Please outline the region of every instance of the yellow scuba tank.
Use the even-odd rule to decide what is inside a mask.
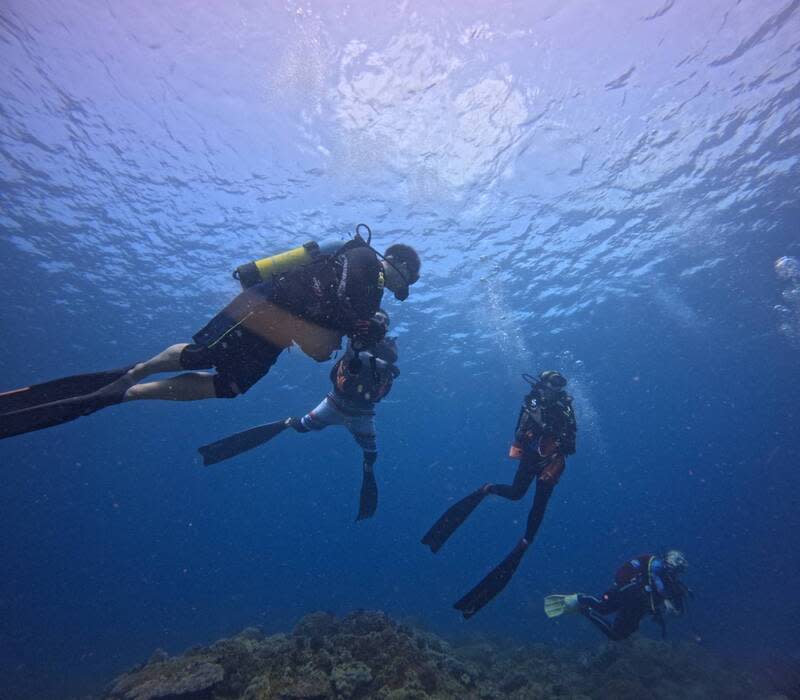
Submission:
[[[275,255],[244,264],[236,268],[233,274],[234,278],[238,279],[243,289],[247,289],[257,284],[265,281],[288,270],[310,263],[321,255],[333,254],[343,243],[334,240],[320,244],[314,241],[307,242],[303,245]]]

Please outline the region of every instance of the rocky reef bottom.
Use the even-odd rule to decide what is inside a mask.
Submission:
[[[559,698],[565,700],[664,700],[713,698],[777,700],[785,697],[760,688],[755,680],[692,645],[670,644],[638,637],[623,644],[603,644],[593,651],[535,645],[500,645],[481,639],[452,644],[430,633],[396,622],[380,612],[357,612],[340,619],[325,613],[313,613],[303,618],[291,633],[268,636],[252,627],[234,637],[172,657],[159,651],[145,664],[117,678],[106,693],[107,700],[356,700],[367,698],[386,700],[458,699],[471,700]]]

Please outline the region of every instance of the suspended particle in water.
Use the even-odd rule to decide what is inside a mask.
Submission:
[[[782,256],[775,261],[774,266],[775,271],[778,276],[783,279],[800,279],[800,262],[796,257],[790,256]]]

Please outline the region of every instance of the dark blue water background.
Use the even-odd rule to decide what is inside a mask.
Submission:
[[[800,253],[800,5],[799,1],[450,3],[169,3],[41,2],[5,0],[0,7],[0,389],[136,361],[189,337],[237,292],[229,270],[247,260],[368,221],[380,248],[401,239],[420,249],[424,275],[406,303],[387,302],[400,338],[402,376],[378,413],[380,507],[375,519],[355,524],[360,452],[341,429],[310,436],[283,435],[267,448],[209,470],[197,465],[194,448],[238,429],[310,409],[328,388],[328,368],[292,351],[243,399],[187,405],[156,403],[117,407],[69,425],[0,443],[0,665],[7,692],[20,697],[65,695],[95,687],[160,647],[175,652],[255,624],[279,631],[308,611],[378,608],[448,633],[483,632],[560,644],[597,640],[581,620],[548,621],[540,611],[543,594],[602,590],[625,557],[667,546],[683,547],[691,562],[695,625],[711,648],[755,658],[798,654],[800,398],[800,309],[781,298],[797,282],[775,276],[775,259]],[[436,558],[417,541],[446,506],[486,480],[510,480],[516,464],[505,457],[524,386],[519,374],[552,367],[566,373],[576,400],[580,437],[534,547],[504,594],[467,624],[449,606],[508,552],[522,532],[529,503],[486,502]],[[671,634],[689,636],[686,622],[676,622]]]

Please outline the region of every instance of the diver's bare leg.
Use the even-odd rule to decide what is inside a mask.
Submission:
[[[135,365],[125,374],[102,389],[102,392],[110,396],[124,396],[123,401],[139,399],[194,400],[215,397],[212,379],[185,379],[181,377],[173,378],[145,385],[135,386],[142,379],[156,373],[184,370],[181,364],[181,355],[187,343],[173,345],[146,361]]]
[[[187,347],[188,343],[175,344],[167,348],[147,361],[136,364],[126,375],[126,379],[132,383],[136,383],[149,376],[158,373],[179,371],[184,369],[181,365],[181,352]]]
[[[150,400],[192,401],[217,398],[214,381],[215,374],[210,373],[192,372],[179,375],[178,376],[132,386],[126,391],[124,401]]]

